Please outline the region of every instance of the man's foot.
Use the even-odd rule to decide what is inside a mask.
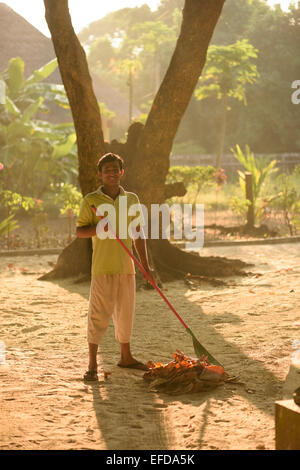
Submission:
[[[117,365],[122,368],[134,369],[146,371],[148,370],[148,367],[144,364],[142,362],[136,361],[128,363],[127,363],[123,361],[122,362],[120,361]]]
[[[89,369],[84,375],[84,380],[87,381],[98,381],[97,369]]]

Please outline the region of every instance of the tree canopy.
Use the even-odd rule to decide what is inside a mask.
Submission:
[[[227,151],[237,143],[244,145],[248,144],[256,152],[268,153],[292,151],[299,151],[300,145],[297,122],[298,107],[291,103],[291,83],[300,76],[300,59],[298,54],[300,43],[300,6],[291,6],[289,12],[284,12],[278,7],[271,9],[264,0],[232,0],[226,2],[210,44],[218,46],[227,46],[246,39],[258,52],[256,63],[260,76],[255,85],[245,87],[244,99],[246,97],[248,106],[244,107],[243,102],[232,103],[232,111],[228,117],[225,147]],[[105,78],[109,77],[112,83],[125,94],[129,93],[126,78],[116,74],[113,66],[114,60],[122,60],[135,56],[142,63],[142,69],[134,80],[133,100],[137,107],[147,112],[168,65],[177,38],[183,0],[170,1],[163,0],[157,10],[152,12],[146,4],[139,8],[125,8],[109,14],[104,18],[94,22],[80,33],[80,40],[90,49],[89,60],[90,68]],[[195,96],[190,103],[176,138],[176,142],[193,141],[203,152],[212,153],[216,152],[215,121],[221,118],[221,111],[216,97],[211,97],[205,102],[197,102]]]
[[[208,50],[205,71],[199,80],[199,85],[195,91],[195,95],[198,100],[203,100],[211,97],[221,100],[222,110],[222,114],[220,124],[220,130],[219,145],[216,162],[216,168],[220,167],[226,133],[226,125],[227,113],[230,108],[231,99],[236,99],[247,105],[246,90],[246,86],[253,83],[257,80],[258,74],[256,66],[253,62],[257,57],[257,50],[245,39],[226,46],[220,46],[214,45],[210,46]]]

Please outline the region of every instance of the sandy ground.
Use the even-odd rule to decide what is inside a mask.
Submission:
[[[68,280],[54,283],[38,281],[39,275],[48,271],[57,256],[0,258],[1,298],[1,339],[6,345],[6,358],[2,355],[0,370],[1,384],[0,449],[270,449],[274,449],[274,402],[283,398],[284,381],[289,369],[293,347],[300,338],[299,284],[300,274],[300,244],[249,246],[203,249],[202,255],[211,254],[241,259],[256,264],[249,270],[263,275],[229,279],[230,286],[214,288],[204,284],[197,290],[190,291],[183,282],[165,284],[165,293],[207,349],[221,362],[230,374],[239,375],[240,384],[226,384],[207,393],[189,394],[173,396],[149,391],[142,378],[143,372],[123,370],[116,366],[119,356],[119,348],[114,338],[113,325],[109,327],[99,354],[99,361],[103,369],[112,373],[106,381],[102,375],[98,384],[83,384],[82,377],[87,365],[86,324],[89,284],[75,284]],[[178,348],[188,355],[194,355],[191,340],[173,314],[154,291],[139,291],[137,295],[135,325],[131,348],[138,359],[168,361],[172,359],[172,353]]]

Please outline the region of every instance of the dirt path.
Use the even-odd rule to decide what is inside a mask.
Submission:
[[[167,284],[165,293],[209,351],[223,363],[228,373],[238,374],[243,385],[227,384],[208,393],[172,396],[150,392],[142,379],[142,372],[121,370],[116,365],[119,353],[111,324],[104,339],[99,357],[102,368],[112,373],[108,381],[101,377],[97,385],[87,385],[81,381],[87,364],[86,339],[86,317],[89,289],[89,284],[74,284],[69,281],[54,283],[37,281],[38,276],[49,270],[49,263],[56,261],[56,256],[0,258],[1,298],[1,340],[5,343],[7,359],[0,364],[1,390],[0,449],[254,449],[259,448],[274,449],[274,401],[282,398],[283,384],[289,368],[293,342],[300,339],[299,285],[300,273],[300,244],[287,245],[248,246],[204,249],[201,253],[239,258],[256,264],[250,271],[264,275],[230,279],[230,287],[211,288],[207,284],[191,292],[183,282]],[[132,348],[139,360],[169,361],[177,347],[190,356],[194,354],[190,339],[178,321],[156,293],[149,291],[137,292],[136,316]]]

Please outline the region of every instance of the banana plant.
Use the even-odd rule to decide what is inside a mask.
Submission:
[[[54,102],[63,107],[68,107],[68,101],[63,86],[43,82],[57,67],[56,59],[37,70],[28,78],[24,79],[24,63],[21,58],[15,58],[10,60],[8,68],[0,77],[0,101],[4,104],[0,108],[0,146],[1,156],[6,169],[6,188],[20,192],[24,195],[29,195],[40,198],[45,190],[49,188],[51,184],[74,180],[74,175],[77,175],[76,140],[73,123],[68,123],[60,125],[54,125],[48,122],[37,119],[37,112],[48,112],[47,103]]]
[[[54,72],[57,67],[57,59],[52,60],[39,69],[34,71],[32,75],[25,79],[24,74],[24,61],[19,57],[10,59],[8,67],[3,73],[1,79],[5,84],[5,99],[2,95],[2,102],[13,104],[22,111],[30,104],[37,100],[40,96],[44,96],[45,102],[54,102],[63,107],[68,107],[68,102],[63,85],[44,82],[44,80],[50,76]],[[45,112],[49,112],[45,104],[41,109]]]
[[[11,214],[11,215],[7,217],[0,221],[0,237],[1,237],[11,232],[19,227],[18,223],[17,222],[14,217],[14,214]]]
[[[251,172],[252,176],[252,185],[253,199],[254,213],[256,218],[259,218],[261,214],[261,209],[258,204],[260,194],[264,184],[267,179],[273,173],[277,172],[279,168],[275,168],[277,161],[273,159],[270,163],[267,159],[260,157],[255,157],[254,153],[250,149],[247,144],[245,148],[245,152],[242,151],[238,144],[234,150],[232,147],[231,151],[236,159],[240,162],[247,172]],[[239,179],[239,183],[242,190],[246,199],[246,177],[245,172],[238,170]]]

